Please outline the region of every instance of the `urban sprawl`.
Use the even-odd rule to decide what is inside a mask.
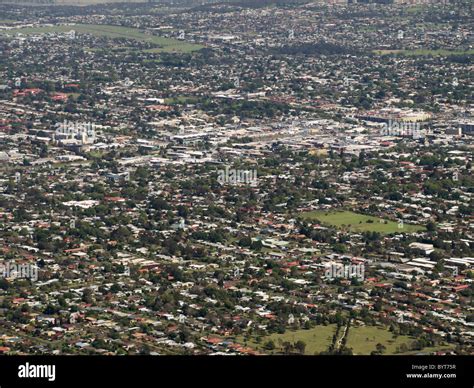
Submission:
[[[421,1],[357,4],[344,1],[243,1],[219,3],[159,2],[81,6],[0,4],[0,354],[198,355],[327,354],[474,354],[473,84],[473,2]]]

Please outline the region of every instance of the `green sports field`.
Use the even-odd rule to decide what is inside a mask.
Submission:
[[[424,230],[425,228],[419,225],[412,225],[404,223],[401,228],[397,222],[376,217],[364,215],[349,211],[332,211],[328,212],[322,211],[312,211],[299,214],[303,219],[314,220],[318,220],[322,223],[339,228],[349,230],[353,232],[362,232],[367,231],[376,232],[384,234],[399,233],[411,233]]]

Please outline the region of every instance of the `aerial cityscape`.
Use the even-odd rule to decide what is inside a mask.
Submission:
[[[474,128],[474,43],[472,1],[422,0],[363,2],[341,0],[131,1],[0,1],[0,355],[174,355],[283,355],[474,356],[474,189],[473,166]]]

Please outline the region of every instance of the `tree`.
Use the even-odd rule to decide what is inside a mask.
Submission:
[[[289,354],[291,353],[293,349],[293,345],[290,342],[286,341],[282,343],[283,349],[284,354]]]
[[[247,236],[242,238],[239,241],[239,246],[244,247],[250,247],[252,243],[251,237]]]
[[[269,350],[270,350],[270,351],[275,349],[275,344],[273,340],[270,340],[264,344],[264,349]]]
[[[89,304],[93,302],[92,294],[92,290],[88,288],[84,290],[82,297],[82,301]]]
[[[400,346],[400,353],[404,353],[408,351],[408,347],[407,344],[403,343]]]
[[[4,278],[0,278],[0,289],[5,290],[7,290],[8,289],[10,285],[8,281]]]
[[[305,353],[306,343],[304,342],[305,341],[299,340],[295,343],[294,347],[300,354],[304,354]]]
[[[385,346],[380,343],[377,343],[376,346],[376,350],[378,354],[383,354],[385,352],[386,348]]]

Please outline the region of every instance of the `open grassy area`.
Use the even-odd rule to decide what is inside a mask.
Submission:
[[[287,331],[283,334],[273,334],[263,337],[260,343],[257,343],[254,337],[247,342],[241,337],[236,338],[236,342],[249,346],[265,354],[282,354],[284,342],[296,343],[298,341],[306,342],[305,355],[313,355],[327,350],[332,341],[332,338],[336,330],[336,325],[332,324],[326,326],[320,325],[308,330]],[[402,354],[396,351],[403,343],[409,349],[415,338],[403,335],[395,337],[387,328],[376,326],[358,326],[349,328],[346,347],[353,349],[353,354],[364,355],[370,355],[371,352],[376,350],[376,345],[379,343],[385,347],[383,354]],[[452,345],[439,345],[441,346],[427,348],[415,351],[411,350],[404,352],[403,354],[432,353],[432,352],[451,349]],[[264,349],[264,345],[271,340],[275,343],[275,349],[271,351]]]
[[[336,324],[326,325],[328,326],[320,325],[308,330],[287,331],[283,334],[272,334],[263,338],[261,343],[257,344],[253,338],[247,344],[247,345],[260,351],[266,354],[278,354],[282,353],[282,342],[288,342],[294,343],[300,340],[306,343],[305,355],[313,355],[327,350],[332,341],[332,338],[336,329]],[[264,350],[262,346],[272,339],[275,344],[275,350],[273,351]],[[242,344],[245,344],[244,339],[240,336],[236,341]]]
[[[147,34],[138,29],[119,26],[103,25],[75,24],[77,25],[65,25],[43,26],[16,29],[0,32],[4,34],[16,35],[20,34],[27,35],[32,35],[50,33],[64,33],[73,30],[80,34],[89,34],[97,36],[103,36],[111,38],[125,38],[150,43],[160,46],[146,51],[155,52],[190,52],[198,50],[202,48],[202,46],[186,42],[181,40],[162,37]]]
[[[410,14],[411,13],[415,13],[419,12],[423,10],[423,6],[417,5],[415,6],[411,6],[407,7],[404,11]]]
[[[193,104],[199,101],[200,100],[196,97],[180,96],[177,97],[167,98],[165,100],[166,105],[167,104]]]
[[[303,213],[300,216],[305,219],[314,220],[319,220],[321,223],[344,229],[347,229],[354,232],[360,232],[369,231],[378,232],[383,234],[400,233],[410,233],[420,231],[426,229],[422,226],[418,225],[412,225],[404,223],[402,228],[400,228],[397,222],[386,220],[376,217],[364,215],[349,211],[332,211],[328,212],[322,211],[312,211]]]
[[[379,343],[386,347],[384,354],[394,354],[397,348],[404,343],[409,347],[414,339],[407,336],[399,336],[394,338],[392,333],[387,329],[374,326],[363,326],[361,327],[350,327],[348,335],[347,344],[346,346],[353,349],[353,354],[367,355],[376,350],[376,345]]]
[[[346,346],[353,349],[353,354],[366,355],[375,350],[378,343],[382,344],[386,349],[383,354],[402,354],[404,355],[422,353],[430,353],[443,350],[448,350],[452,349],[452,345],[441,345],[434,347],[428,347],[421,350],[410,350],[402,353],[397,352],[397,348],[404,344],[409,348],[415,338],[403,335],[395,337],[393,335],[388,329],[376,326],[363,326],[359,327],[350,327]]]
[[[375,50],[374,53],[380,55],[388,55],[392,54],[408,56],[442,56],[463,55],[474,55],[474,49],[464,51],[458,50],[451,50],[439,49],[435,50],[423,49],[417,49],[415,50]]]
[[[377,26],[368,25],[366,26],[362,26],[358,28],[358,31],[365,32],[373,32],[378,30]]]

